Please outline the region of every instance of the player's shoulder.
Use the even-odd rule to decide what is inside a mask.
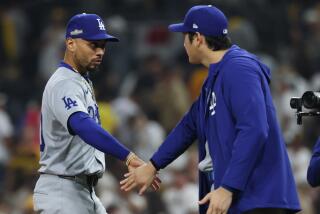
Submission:
[[[226,53],[226,54],[223,58],[224,63],[228,68],[233,67],[253,67],[257,66],[257,62],[260,61],[258,57],[252,53],[249,52],[244,49],[242,49],[237,46],[235,46]]]
[[[257,73],[260,69],[258,58],[254,55],[247,52],[242,52],[242,53],[228,58],[222,67],[222,70],[224,70],[224,76],[226,76],[226,75],[231,77],[237,74],[241,75],[245,75],[245,74],[249,75],[253,73]]]
[[[57,88],[57,89],[62,88],[67,88],[71,87],[72,88],[77,87],[81,87],[81,76],[73,71],[64,67],[59,67],[53,74],[50,78],[47,83],[46,88],[50,89]]]

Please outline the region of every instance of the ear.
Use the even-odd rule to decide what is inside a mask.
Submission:
[[[65,40],[67,50],[72,51],[70,52],[74,52],[76,48],[76,44],[74,39],[70,38],[67,38],[66,41]]]
[[[205,43],[205,37],[198,32],[196,32],[195,39],[197,47],[199,47]]]

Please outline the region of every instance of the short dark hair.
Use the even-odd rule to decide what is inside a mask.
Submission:
[[[232,45],[232,44],[231,40],[229,36],[223,35],[225,36],[205,36],[206,44],[207,42],[208,47],[214,51],[223,50],[225,50],[231,47]],[[189,32],[187,33],[190,41],[191,42],[193,41],[194,37],[197,34],[194,32]]]

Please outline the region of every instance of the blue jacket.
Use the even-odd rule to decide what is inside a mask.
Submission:
[[[295,184],[287,154],[286,149],[276,117],[276,112],[273,104],[269,86],[270,78],[270,70],[253,55],[233,44],[220,62],[210,65],[208,77],[204,83],[200,96],[192,105],[189,112],[185,115],[151,159],[157,168],[164,168],[182,153],[197,139],[199,143],[199,162],[204,158],[204,143],[208,141],[210,154],[214,167],[214,185],[215,189],[221,186],[227,187],[235,192],[231,206],[228,213],[237,214],[256,208],[286,208],[292,213],[300,211],[300,207]],[[200,171],[199,198],[204,197],[210,190],[210,184],[204,175]],[[200,207],[200,214],[205,213],[206,207]]]
[[[313,187],[315,187],[320,186],[320,138],[318,138],[318,140],[313,149],[313,152],[308,169],[307,176],[308,183]]]

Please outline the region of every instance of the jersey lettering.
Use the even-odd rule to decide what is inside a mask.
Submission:
[[[215,114],[216,100],[216,96],[214,92],[211,93],[211,98],[210,102],[209,111],[211,112],[211,116],[213,116]]]
[[[100,116],[98,106],[96,103],[95,106],[96,111],[95,114],[96,112],[95,116],[98,122],[98,124],[101,124]]]
[[[45,147],[45,144],[43,136],[43,132],[42,121],[42,115],[41,113],[40,124],[40,151],[43,152]]]
[[[63,100],[65,104],[65,108],[68,110],[73,107],[78,106],[76,101],[73,101],[71,98],[67,97],[69,98],[63,97],[62,100]]]
[[[93,119],[99,124],[101,124],[100,120],[99,109],[98,111],[98,106],[95,104],[94,108],[93,106],[89,106],[88,108],[88,112],[89,116]]]
[[[88,112],[89,116],[93,119],[95,119],[95,115],[94,108],[91,106],[89,106],[87,110],[88,110]]]

